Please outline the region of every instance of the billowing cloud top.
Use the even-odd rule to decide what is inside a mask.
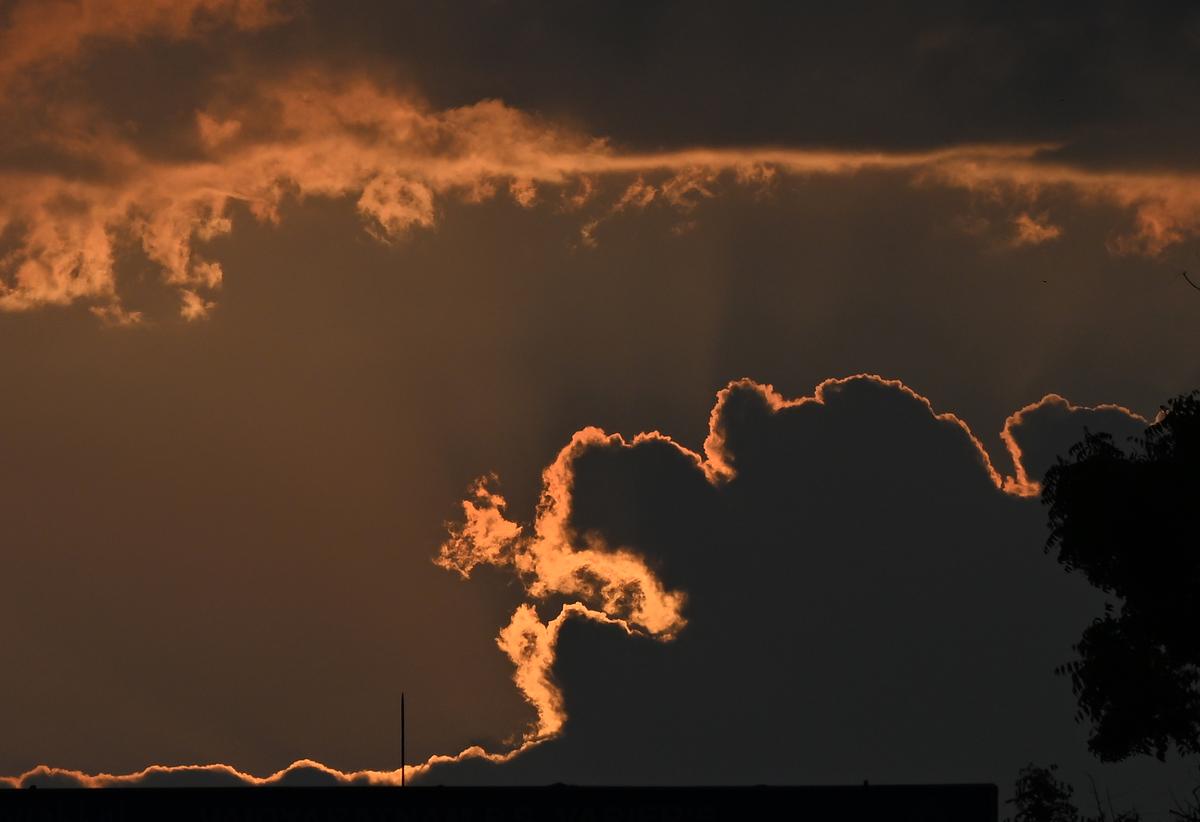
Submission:
[[[503,504],[481,488],[465,505],[466,521],[442,550],[441,562],[464,570],[481,561],[514,566],[541,600],[551,591],[582,595],[600,611],[566,609],[542,626],[524,606],[507,630],[553,641],[526,644],[514,663],[539,671],[536,688],[521,687],[543,718],[529,738],[546,742],[504,765],[468,759],[430,771],[434,782],[731,783],[851,782],[863,774],[886,781],[972,781],[1014,771],[1029,756],[1056,757],[1075,778],[1088,763],[1071,718],[1069,687],[1049,675],[1098,604],[1096,595],[1040,556],[1041,515],[1031,497],[1047,464],[1087,429],[1112,431],[1120,442],[1146,425],[1144,418],[1116,406],[1083,409],[1053,395],[1013,413],[1003,429],[1016,474],[1002,477],[968,426],[899,382],[863,375],[822,383],[811,396],[789,401],[768,387],[744,379],[719,392],[703,456],[655,433],[626,439],[581,431],[546,472],[540,514],[529,536],[497,517]],[[687,593],[680,612],[687,623],[645,633],[670,641],[665,646],[631,642],[602,629],[559,625],[566,616],[628,619],[631,609],[588,583],[619,580],[606,563],[630,550],[633,545],[646,564],[640,581],[626,581],[632,602],[652,601],[662,586]],[[572,559],[575,579],[566,583],[557,568],[544,576],[532,558],[550,548]],[[1104,775],[1116,785],[1147,776],[1117,771]]]

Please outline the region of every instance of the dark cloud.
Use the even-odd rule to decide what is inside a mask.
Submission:
[[[1102,608],[1099,595],[1043,554],[1044,514],[1036,501],[1001,492],[970,432],[954,418],[935,418],[921,398],[874,379],[856,379],[822,387],[820,401],[784,407],[753,383],[734,386],[720,404],[707,456],[732,468],[733,478],[713,482],[684,450],[655,438],[632,445],[600,440],[575,454],[567,507],[574,547],[595,544],[632,549],[644,557],[669,589],[686,592],[684,629],[668,643],[623,635],[611,627],[574,619],[561,630],[553,675],[564,696],[567,719],[563,734],[502,765],[472,762],[432,769],[430,782],[709,783],[943,782],[1004,780],[1029,759],[1059,762],[1073,780],[1092,769],[1067,682],[1053,674],[1084,626]],[[1029,409],[1013,436],[1032,453],[1062,453],[1084,427],[1130,426],[1116,411],[1071,410],[1048,399],[1045,409]],[[1179,772],[1136,767],[1102,772],[1118,792],[1142,784],[1150,796]]]
[[[193,0],[138,15],[71,14],[69,4],[56,4],[55,13],[71,21],[67,37],[45,38],[28,3],[7,3],[8,26],[21,46],[10,60],[56,67],[33,75],[61,98],[83,95],[124,122],[137,123],[147,150],[176,140],[164,126],[185,126],[193,111],[211,101],[216,77],[276,77],[301,63],[338,71],[367,69],[441,109],[496,98],[614,139],[622,148],[657,149],[699,145],[813,145],[850,148],[908,149],[978,142],[1063,142],[1060,156],[1085,165],[1132,168],[1195,168],[1194,144],[1200,112],[1190,91],[1194,83],[1200,12],[1182,0],[1149,6],[1105,1],[1077,10],[1031,2],[844,3],[831,5],[646,2],[634,8],[543,0],[512,0],[448,6],[413,3],[243,3]],[[64,79],[62,67],[81,64],[87,69]]]
[[[808,4],[647,2],[635,8],[520,0],[443,7],[411,2],[346,4],[322,1],[302,4],[191,3],[176,13],[155,13],[49,50],[87,63],[76,83],[83,83],[90,98],[160,134],[163,123],[191,115],[214,74],[274,75],[301,60],[340,69],[368,67],[442,108],[493,98],[573,122],[588,131],[612,136],[622,146],[652,149],[697,145],[781,144],[907,149],[968,142],[1054,141],[1068,144],[1062,155],[1085,164],[1120,167],[1192,167],[1200,109],[1191,101],[1200,18],[1186,1],[1143,6],[1108,1],[1073,10],[1038,3],[942,2],[922,5],[856,2],[819,7]],[[210,8],[207,20],[186,10]]]
[[[1063,450],[1064,445],[1082,442],[1087,430],[1109,432],[1118,447],[1132,448],[1131,438],[1139,437],[1152,420],[1130,412],[1118,406],[1101,406],[1084,411],[1063,398],[1052,395],[1013,414],[1006,423],[1004,437],[1009,446],[1018,450],[1020,467],[1027,481],[1040,484],[1047,471],[1058,459],[1067,457]]]
[[[1181,1],[1148,6],[1106,2],[1075,9],[1032,2],[842,3],[837,4],[648,2],[636,7],[516,0],[469,6],[315,4],[312,8],[313,29],[301,37],[311,50],[334,49],[398,66],[414,85],[439,103],[458,104],[488,97],[587,123],[590,129],[640,147],[798,143],[887,148],[1018,140],[1051,140],[1071,143],[1073,157],[1105,165],[1194,164],[1192,146],[1200,118],[1192,93],[1200,22],[1195,6]]]

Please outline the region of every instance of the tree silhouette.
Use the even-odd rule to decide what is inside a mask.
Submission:
[[[1010,822],[1079,822],[1078,810],[1072,801],[1073,789],[1070,785],[1056,778],[1057,766],[1041,767],[1031,763],[1020,770],[1014,788],[1013,797],[1006,802],[1015,806],[1016,814]]]
[[[1078,657],[1058,671],[1070,676],[1078,707],[1077,718],[1091,722],[1090,750],[1103,761],[1116,761],[1135,754],[1152,754],[1162,761],[1173,743],[1182,755],[1200,751],[1200,422],[1200,391],[1173,399],[1141,437],[1131,440],[1130,454],[1115,445],[1108,435],[1088,433],[1045,477],[1042,499],[1047,506],[1051,531],[1046,547],[1067,570],[1082,572],[1091,584],[1115,598],[1084,632],[1075,647]]]
[[[1072,800],[1074,789],[1071,785],[1056,778],[1057,766],[1043,767],[1030,763],[1019,771],[1013,790],[1013,796],[1005,802],[1014,806],[1017,814],[1006,822],[1140,822],[1142,816],[1135,810],[1116,812],[1110,801],[1107,811],[1103,808],[1099,793],[1093,781],[1092,786],[1096,804],[1095,816],[1082,815]],[[1186,822],[1192,822],[1190,817],[1179,816]]]

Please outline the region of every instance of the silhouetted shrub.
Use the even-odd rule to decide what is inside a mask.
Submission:
[[[1111,806],[1106,812],[1101,805],[1100,795],[1093,784],[1097,809],[1095,816],[1082,816],[1072,801],[1074,790],[1071,785],[1056,778],[1057,766],[1041,767],[1031,763],[1021,769],[1014,785],[1013,797],[1006,802],[1015,806],[1018,813],[1007,822],[1140,822],[1140,814],[1133,810],[1121,812],[1114,811]]]
[[[1078,810],[1071,800],[1074,788],[1056,778],[1057,766],[1041,767],[1031,763],[1020,770],[1014,786],[1014,795],[1007,803],[1015,806],[1016,814],[1010,822],[1079,822]]]

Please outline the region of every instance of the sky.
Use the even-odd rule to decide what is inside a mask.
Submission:
[[[1040,475],[1088,429],[1132,436],[1173,396],[1200,386],[1200,294],[1180,273],[1200,282],[1199,11],[1191,4],[900,3],[772,4],[485,2],[450,4],[248,0],[8,0],[0,8],[0,491],[6,635],[4,785],[398,782],[399,692],[407,694],[408,777],[429,783],[723,784],[989,781],[1008,785],[1026,761],[1057,762],[1071,781],[1095,774],[1119,797],[1187,792],[1181,763],[1102,766],[1089,757],[1066,680],[1052,674],[1104,601],[1046,555]]]

